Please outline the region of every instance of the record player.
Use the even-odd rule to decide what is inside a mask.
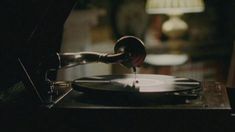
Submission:
[[[76,2],[75,0],[59,0],[55,2],[53,0],[49,2],[42,2],[41,5],[43,7],[47,6],[44,11],[38,13],[40,16],[39,22],[30,28],[29,33],[24,40],[20,51],[16,56],[16,63],[22,79],[26,87],[34,99],[37,107],[44,108],[43,112],[39,112],[41,116],[46,118],[50,117],[58,120],[57,123],[61,125],[66,121],[73,122],[72,124],[76,124],[75,120],[79,120],[79,123],[85,122],[94,123],[98,123],[98,126],[112,123],[115,124],[118,122],[122,125],[127,127],[126,123],[135,124],[134,120],[139,120],[146,125],[148,121],[153,120],[159,123],[167,123],[169,118],[171,123],[175,123],[182,117],[184,118],[182,122],[190,120],[188,124],[195,122],[190,119],[209,121],[218,118],[222,119],[216,123],[221,123],[230,116],[229,114],[231,109],[229,103],[227,93],[224,85],[216,82],[201,82],[192,79],[165,75],[141,74],[108,75],[94,76],[76,79],[72,82],[60,81],[53,81],[54,75],[58,69],[71,67],[92,62],[101,62],[109,64],[118,63],[128,68],[132,68],[135,73],[135,67],[140,66],[143,62],[146,55],[145,47],[141,40],[133,36],[124,36],[117,41],[114,47],[114,53],[109,54],[103,53],[88,52],[68,53],[61,54],[57,53],[59,48],[60,36],[64,23],[70,11]],[[110,117],[114,117],[118,120],[113,121]],[[180,126],[174,125],[174,129]],[[40,118],[38,115],[32,117]],[[134,119],[130,122],[128,119]],[[154,126],[153,122],[149,124]],[[102,123],[100,118],[103,118]],[[204,128],[203,124],[201,127]]]
[[[38,89],[34,84],[33,80],[30,82],[33,87],[33,91],[42,104],[50,108],[57,104],[66,95],[73,92],[77,93],[76,97],[79,102],[89,102],[93,100],[93,103],[99,105],[103,103],[107,105],[115,106],[135,106],[147,104],[158,104],[185,103],[191,99],[195,99],[199,97],[202,89],[201,82],[191,79],[164,75],[144,74],[136,74],[136,67],[139,67],[144,61],[146,54],[144,43],[139,39],[133,36],[124,36],[117,41],[114,48],[114,53],[81,52],[73,53],[56,53],[49,56],[45,59],[40,59],[40,60],[36,69],[36,73],[42,80],[42,86],[46,88],[45,91]],[[50,79],[50,74],[54,73],[59,69],[68,68],[79,65],[87,64],[93,62],[100,62],[109,64],[118,63],[128,68],[132,68],[134,73],[133,74],[113,75],[104,75],[87,77],[76,79],[70,82],[62,81],[54,81]],[[27,69],[19,57],[18,61],[26,74],[29,75]],[[63,89],[67,92],[61,92],[61,88]],[[26,77],[31,80],[30,76]],[[101,100],[107,100],[105,101],[99,101]]]

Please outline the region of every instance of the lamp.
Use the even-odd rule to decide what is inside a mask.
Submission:
[[[185,13],[191,13],[202,12],[204,9],[204,5],[203,0],[147,0],[146,7],[146,12],[149,14],[166,14],[170,17],[167,21],[163,23],[162,30],[166,35],[172,38],[175,38],[183,35],[188,28],[187,24],[181,19],[180,18],[181,15]]]

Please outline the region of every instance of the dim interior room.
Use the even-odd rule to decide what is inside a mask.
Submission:
[[[156,0],[156,6],[154,6],[154,0],[126,0],[118,1],[119,0],[110,1],[106,0],[96,1],[91,0],[87,1],[80,0],[69,16],[64,26],[63,38],[60,52],[75,52],[84,51],[113,52],[113,46],[116,40],[125,35],[132,35],[141,38],[144,42],[148,54],[142,67],[137,68],[137,72],[143,74],[159,74],[179,76],[200,80],[209,80],[226,82],[231,58],[234,38],[234,27],[233,2],[222,2],[218,0],[208,0],[204,1],[198,0],[194,0],[187,5],[187,1],[182,0],[177,0],[172,3]],[[96,75],[111,74],[118,74],[131,73],[132,71],[118,65],[107,65],[100,63],[94,63],[59,71],[58,75],[58,79],[73,80],[80,77]],[[173,24],[169,23],[172,18]],[[182,21],[176,21],[176,18]]]

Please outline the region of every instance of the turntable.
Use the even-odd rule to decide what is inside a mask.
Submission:
[[[191,99],[195,99],[199,97],[202,89],[200,82],[192,79],[176,77],[164,75],[142,74],[136,74],[136,67],[139,67],[144,61],[146,54],[145,48],[143,42],[139,39],[133,36],[124,36],[117,41],[114,48],[114,53],[109,53],[85,52],[56,54],[49,59],[54,61],[48,61],[47,59],[41,61],[38,69],[46,68],[38,73],[42,73],[44,72],[45,82],[48,87],[48,95],[41,96],[42,91],[35,89],[40,99],[44,99],[44,103],[46,103],[50,108],[62,98],[55,99],[57,98],[59,89],[56,86],[66,85],[70,86],[73,91],[78,93],[76,100],[87,102],[91,102],[92,104],[114,106],[142,106],[146,104],[174,104],[178,103],[180,104],[185,103]],[[110,64],[117,63],[122,65],[128,68],[132,68],[134,73],[133,74],[115,75],[109,75],[86,77],[74,80],[73,82],[53,81],[50,77],[51,72],[56,71],[59,69],[67,68],[93,62],[100,62]],[[53,65],[49,63],[50,62],[53,62]],[[84,98],[86,99],[80,99],[80,97]],[[21,63],[21,64],[23,68],[23,63]]]
[[[178,108],[183,109],[203,109],[220,108],[225,109],[229,108],[227,101],[221,96],[218,98],[212,91],[208,91],[202,83],[196,80],[185,78],[165,75],[147,74],[136,74],[136,67],[140,66],[144,61],[146,54],[143,42],[139,39],[133,36],[124,36],[117,41],[114,48],[114,53],[109,53],[107,54],[103,53],[89,52],[67,53],[53,55],[41,61],[38,69],[44,69],[46,75],[42,75],[42,79],[44,79],[44,87],[48,87],[46,94],[40,94],[44,92],[35,88],[37,96],[43,100],[43,104],[49,108],[83,108],[87,109],[120,108],[124,109],[128,108],[137,109],[146,109],[151,108],[158,109],[165,108],[174,109]],[[106,75],[86,77],[73,80],[72,82],[60,81],[53,81],[49,79],[51,74],[59,68],[67,68],[93,62],[100,62],[110,64],[117,63],[129,68],[133,68],[133,74],[115,75]],[[221,99],[216,103],[208,101],[210,97]],[[221,94],[226,93],[222,89],[218,89]],[[23,63],[20,64],[24,67]],[[48,62],[54,62],[52,64]],[[42,71],[37,73],[43,73]],[[208,93],[211,96],[207,96]]]

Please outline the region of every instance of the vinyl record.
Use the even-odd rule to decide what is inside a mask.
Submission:
[[[137,74],[136,76],[133,74],[127,74],[123,75],[106,75],[89,77],[77,79],[72,82],[72,85],[73,89],[81,92],[92,93],[117,93],[138,94],[177,94],[191,92],[197,91],[201,89],[201,83],[198,81],[192,79],[184,78],[180,78],[172,76],[162,75],[141,74]]]

